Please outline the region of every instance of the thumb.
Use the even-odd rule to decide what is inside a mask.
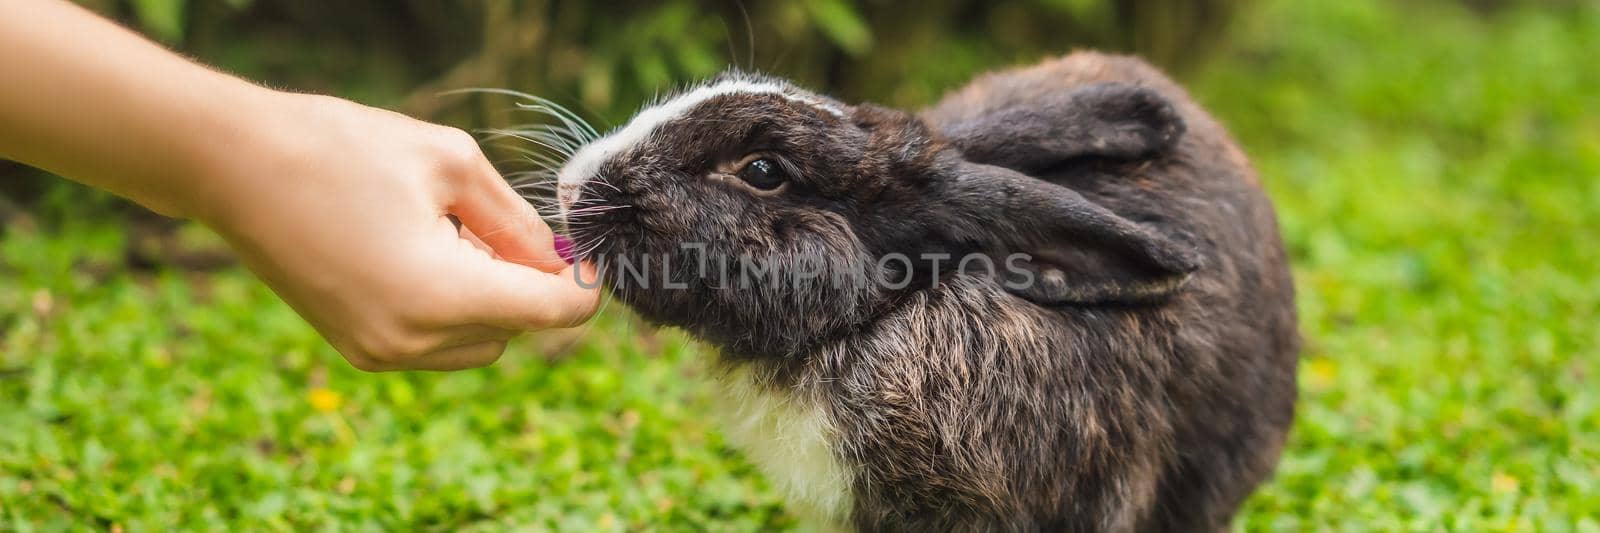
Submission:
[[[584,322],[595,313],[599,302],[598,277],[592,265],[580,263],[553,274],[518,264],[497,260],[480,253],[467,254],[469,265],[458,279],[467,285],[456,292],[460,315],[472,322],[513,330],[531,330],[570,327]]]
[[[462,225],[502,258],[549,273],[560,272],[568,266],[555,250],[553,232],[538,215],[537,211],[507,184],[489,162],[480,156],[480,161],[473,173],[457,180],[458,186],[447,210],[461,221]]]

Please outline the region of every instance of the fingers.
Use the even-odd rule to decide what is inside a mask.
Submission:
[[[457,281],[426,300],[425,311],[410,313],[409,326],[388,329],[387,333],[369,337],[350,346],[336,346],[355,367],[368,371],[417,370],[451,370],[480,367],[493,363],[503,353],[507,341],[521,331],[573,327],[595,314],[599,301],[597,274],[592,265],[580,264],[554,274],[497,259],[464,243],[456,257],[467,266],[453,265],[448,279]]]
[[[385,248],[402,252],[394,268],[368,285],[384,293],[400,291],[408,295],[379,307],[376,316],[359,315],[347,322],[368,326],[351,334],[329,336],[345,340],[335,345],[356,367],[371,371],[400,370],[451,370],[484,366],[498,359],[510,338],[521,331],[575,326],[592,316],[598,306],[599,295],[592,266],[568,267],[555,250],[552,233],[533,209],[502,179],[469,136],[457,130],[439,130],[445,135],[437,142],[433,170],[444,178],[429,182],[435,187],[427,197],[438,203],[424,207],[442,209],[424,213],[437,219],[424,236],[411,231],[415,246]],[[582,286],[574,275],[581,270],[590,287]]]
[[[592,265],[578,264],[557,273],[549,273],[513,263],[493,260],[480,254],[463,258],[472,265],[462,271],[467,274],[460,278],[465,286],[454,292],[452,313],[474,322],[513,330],[532,330],[570,327],[583,323],[595,313],[599,302],[597,275]]]
[[[492,256],[496,255],[493,248],[486,244],[467,228],[463,227],[458,229],[458,236],[469,243],[475,248],[483,251]]]
[[[567,265],[555,251],[552,231],[539,217],[537,211],[514,191],[479,152],[475,163],[465,170],[466,174],[457,178],[457,186],[447,210],[460,219],[464,227],[495,251],[500,257],[550,273],[562,271]]]
[[[553,233],[538,216],[536,211],[505,183],[474,145],[471,150],[472,162],[468,174],[454,175],[447,210],[462,223],[457,235],[480,249],[486,246],[492,253],[457,253],[450,268],[456,289],[451,291],[441,311],[451,318],[516,330],[542,329],[574,326],[589,318],[598,306],[596,275],[591,267],[570,267],[555,250]],[[579,283],[576,272],[583,272],[586,283]]]

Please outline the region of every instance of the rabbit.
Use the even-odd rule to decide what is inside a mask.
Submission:
[[[823,528],[873,531],[1192,531],[1225,529],[1244,500],[1274,469],[1294,414],[1299,343],[1293,287],[1274,212],[1247,159],[1226,132],[1165,75],[1135,57],[1079,51],[1032,66],[983,75],[919,114],[867,104],[850,105],[768,76],[731,72],[647,108],[622,127],[582,147],[557,173],[556,196],[577,256],[598,265],[608,292],[651,322],[681,328],[719,350],[713,367],[723,398],[724,431],[785,497],[790,508]]]

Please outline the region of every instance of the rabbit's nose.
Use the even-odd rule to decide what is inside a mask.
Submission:
[[[577,200],[580,189],[580,183],[561,183],[557,185],[557,199],[562,210],[570,209]]]

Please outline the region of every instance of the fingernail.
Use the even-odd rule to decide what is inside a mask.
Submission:
[[[554,246],[556,251],[561,258],[569,264],[574,262],[572,241],[565,236],[558,234],[554,236]]]

